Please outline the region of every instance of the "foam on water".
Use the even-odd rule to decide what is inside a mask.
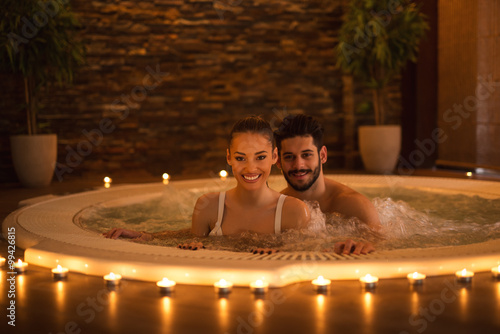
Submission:
[[[301,250],[316,251],[331,247],[334,243],[349,238],[376,241],[378,249],[386,249],[424,247],[470,244],[500,237],[500,199],[487,199],[476,196],[446,194],[402,187],[395,189],[376,187],[355,188],[370,198],[379,213],[382,229],[379,236],[354,218],[347,219],[337,214],[324,215],[319,209],[317,203],[307,203],[311,211],[312,220],[310,228],[306,231],[288,231],[278,236],[247,233],[237,237],[226,237],[204,238],[203,242],[209,248],[224,249],[238,251],[248,251],[256,247],[267,247],[278,248],[284,251],[297,251]],[[191,215],[197,198],[207,190],[180,190],[173,187],[167,187],[162,195],[152,200],[121,207],[94,206],[85,210],[80,218],[81,227],[101,233],[115,227],[152,232],[190,228]],[[150,241],[156,245],[173,246],[194,239],[189,237],[179,237]]]

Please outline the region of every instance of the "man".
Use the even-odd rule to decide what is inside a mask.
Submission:
[[[317,120],[310,116],[300,114],[286,116],[280,127],[274,134],[279,155],[277,165],[281,170],[288,184],[281,192],[287,195],[293,196],[302,200],[317,201],[323,213],[339,213],[346,217],[357,217],[374,231],[378,231],[382,227],[376,209],[368,198],[348,187],[331,179],[325,178],[323,173],[322,166],[327,160],[327,150],[323,143],[323,128]],[[334,248],[335,252],[347,254],[366,254],[374,250],[373,245],[367,242],[355,242],[351,239],[345,242],[337,243]]]

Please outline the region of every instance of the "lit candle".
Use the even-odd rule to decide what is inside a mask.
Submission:
[[[407,278],[410,284],[413,285],[418,285],[423,283],[427,275],[416,272],[415,272],[407,275]]]
[[[160,292],[163,293],[167,294],[173,292],[175,288],[176,284],[176,282],[168,279],[167,278],[163,278],[162,280],[157,282],[156,284],[159,288]]]
[[[471,282],[473,275],[474,277],[474,272],[468,271],[464,268],[464,269],[455,273],[457,281],[463,283],[467,283]]]
[[[255,294],[265,294],[268,290],[269,284],[266,282],[262,280],[256,280],[255,282],[251,282],[250,285],[251,292]]]
[[[51,271],[52,273],[53,279],[60,280],[66,278],[68,273],[68,269],[63,267],[60,266],[62,265],[57,265],[57,267],[52,269]]]
[[[227,294],[231,292],[231,289],[233,285],[234,284],[223,279],[222,279],[217,282],[214,283],[215,292],[219,294]]]
[[[106,188],[110,188],[111,182],[112,184],[112,179],[110,177],[106,176],[103,181],[104,181],[104,187]]]
[[[221,180],[226,180],[226,179],[228,175],[227,171],[223,170],[222,169],[219,173],[219,175]]]
[[[472,177],[472,172],[467,172],[466,175],[468,177]]]
[[[104,280],[106,281],[107,285],[114,286],[119,285],[122,277],[118,274],[114,274],[113,272],[110,272],[110,274],[104,276]]]
[[[376,287],[379,279],[377,278],[379,277],[372,276],[369,274],[367,274],[359,279],[360,282],[363,288],[364,287],[366,289],[371,289]]]
[[[163,181],[163,184],[168,185],[169,183],[169,181],[170,177],[168,173],[163,173],[162,177]]]
[[[25,273],[27,269],[28,265],[28,263],[27,262],[23,262],[20,258],[17,263],[16,261],[14,264],[14,270],[19,274]]]
[[[318,278],[313,280],[312,283],[314,287],[315,291],[319,292],[318,293],[322,292],[326,292],[331,283],[331,280],[327,279],[326,279],[322,276],[318,276]]]
[[[500,279],[500,265],[497,267],[493,267],[491,270],[493,277],[497,279]]]
[[[6,261],[6,259],[2,257],[0,257],[0,267],[4,266],[4,265]]]

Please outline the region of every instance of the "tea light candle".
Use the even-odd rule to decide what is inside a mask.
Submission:
[[[407,278],[410,284],[413,285],[418,285],[423,283],[427,275],[416,272],[415,272],[407,275]]]
[[[372,276],[369,274],[367,274],[359,279],[360,282],[363,288],[367,289],[371,289],[376,287],[378,283],[378,277]]]
[[[68,273],[68,269],[63,267],[60,266],[62,265],[59,265],[55,268],[54,268],[51,270],[53,278],[57,280],[60,280],[66,278]]]
[[[106,281],[107,285],[114,286],[119,285],[121,281],[122,276],[118,274],[114,274],[113,272],[110,272],[110,274],[104,276],[104,280]]]
[[[169,181],[170,177],[168,173],[163,173],[162,177],[163,181],[163,184],[168,185],[169,183]]]
[[[222,169],[219,173],[219,175],[221,180],[226,180],[226,179],[228,175],[227,171],[223,170]]]
[[[233,285],[234,284],[223,279],[222,279],[217,282],[214,283],[215,292],[219,294],[226,294],[230,293]]]
[[[14,270],[19,274],[25,273],[27,269],[28,265],[28,263],[27,262],[23,262],[20,258],[17,263],[16,261],[14,264]]]
[[[458,270],[455,274],[457,281],[463,283],[467,283],[471,282],[473,275],[474,277],[474,272],[468,271],[464,268],[463,270],[459,271]]]
[[[256,280],[255,282],[251,282],[250,285],[251,292],[255,294],[264,294],[268,291],[269,283],[266,282],[262,280]]]
[[[315,291],[320,292],[326,292],[331,283],[331,280],[327,279],[326,279],[322,276],[318,276],[318,278],[312,281]]]
[[[494,267],[491,269],[492,275],[494,278],[499,279],[500,279],[500,264],[498,267]]]
[[[112,179],[110,177],[106,176],[103,181],[104,181],[104,187],[106,188],[110,188],[111,182],[112,184]]]
[[[168,279],[169,278],[163,278],[162,280],[157,282],[156,285],[158,286],[161,293],[170,293],[174,291],[176,284],[176,282]]]

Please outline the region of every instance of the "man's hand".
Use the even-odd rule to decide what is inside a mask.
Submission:
[[[192,242],[188,243],[180,244],[176,247],[183,249],[196,250],[200,249],[205,248],[202,242]]]
[[[348,254],[359,255],[361,254],[365,255],[375,251],[374,245],[369,242],[361,241],[356,242],[351,239],[349,239],[344,242],[338,242],[334,244],[333,250],[335,253],[343,255],[350,255]],[[332,248],[324,250],[327,251],[332,251]]]
[[[142,232],[135,231],[121,228],[114,228],[102,234],[107,238],[114,239],[121,237],[123,237],[133,239],[136,241],[149,241],[153,239],[153,237],[150,233]]]

